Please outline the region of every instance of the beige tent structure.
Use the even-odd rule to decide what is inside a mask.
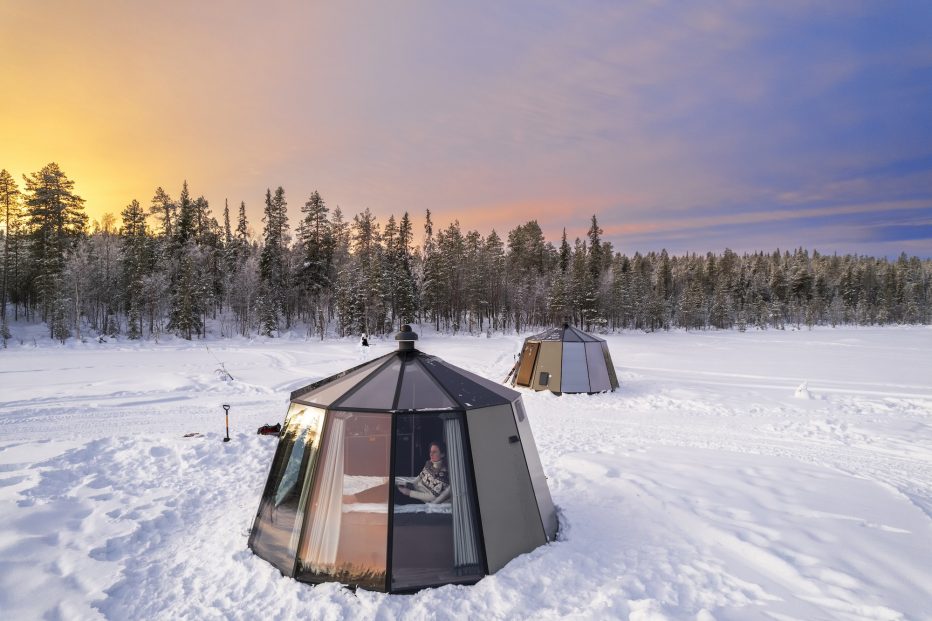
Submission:
[[[565,324],[560,327],[529,337],[525,341],[518,361],[509,376],[512,386],[518,385],[538,390],[549,390],[555,393],[594,393],[615,390],[619,385],[606,341]]]
[[[378,591],[405,592],[451,583],[470,584],[500,569],[515,557],[554,539],[558,522],[520,393],[458,368],[413,348],[418,335],[403,325],[397,351],[294,391],[248,544],[254,553],[296,580],[312,583],[332,581]]]

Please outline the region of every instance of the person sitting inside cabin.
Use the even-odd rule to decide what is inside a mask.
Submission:
[[[420,473],[413,481],[397,485],[398,490],[403,494],[419,501],[430,504],[436,504],[448,502],[451,495],[451,491],[449,473],[442,444],[437,441],[430,443],[429,459],[425,464]]]

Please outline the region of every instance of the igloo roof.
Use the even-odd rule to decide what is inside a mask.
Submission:
[[[572,326],[565,324],[563,326],[551,329],[536,335],[531,336],[526,340],[537,341],[558,341],[581,342],[604,342],[604,339],[599,338],[582,331]]]
[[[394,351],[386,355],[301,388],[291,394],[291,401],[328,409],[359,411],[415,411],[466,410],[510,403],[519,397],[520,393],[450,364],[435,356],[429,355],[412,348]]]

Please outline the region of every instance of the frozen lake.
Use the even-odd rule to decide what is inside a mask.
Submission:
[[[562,526],[558,541],[523,556],[472,587],[441,587],[406,597],[298,584],[250,554],[246,542],[277,439],[254,434],[258,426],[283,420],[289,391],[359,363],[364,355],[354,340],[305,341],[300,339],[55,345],[43,340],[0,352],[0,608],[4,619],[488,618],[493,619],[931,619],[932,600],[932,328],[820,328],[813,331],[623,333],[607,337],[621,387],[615,394],[562,396],[522,391]],[[505,378],[522,343],[518,336],[442,336],[416,326],[422,350],[496,381]],[[231,443],[223,444],[223,403],[231,404]],[[395,342],[375,340],[369,359],[395,349]],[[235,379],[227,383],[216,373],[220,361]]]

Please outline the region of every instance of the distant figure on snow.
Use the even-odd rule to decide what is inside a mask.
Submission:
[[[369,346],[367,335],[363,332],[361,340],[361,345],[363,357],[363,360],[368,360]]]

